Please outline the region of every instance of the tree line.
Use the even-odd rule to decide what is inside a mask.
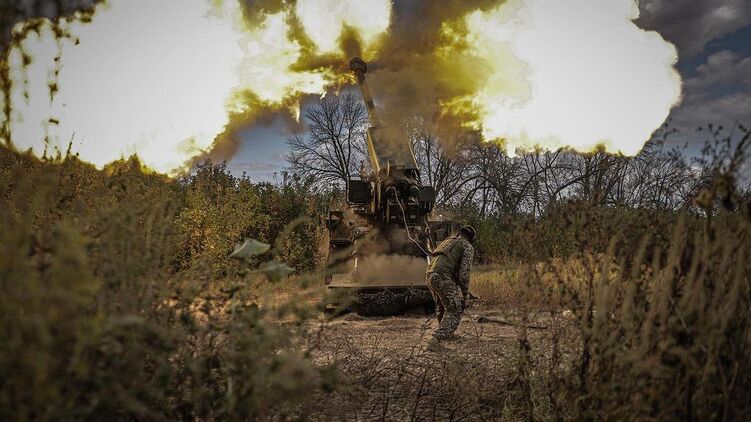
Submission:
[[[730,129],[709,125],[698,130],[705,135],[706,143],[695,157],[688,156],[685,147],[671,147],[671,140],[680,134],[668,122],[655,132],[638,155],[631,157],[599,151],[580,153],[563,149],[552,151],[529,151],[517,156],[509,155],[499,142],[483,142],[477,133],[468,132],[449,139],[439,139],[422,118],[413,117],[403,120],[403,133],[413,149],[423,183],[436,188],[438,209],[463,212],[469,209],[483,217],[498,215],[527,215],[542,216],[549,210],[569,200],[584,201],[594,206],[678,211],[684,209],[699,210],[696,200],[702,189],[710,185],[721,174],[739,175],[749,144],[749,132],[741,123]],[[287,157],[291,172],[316,180],[319,185],[343,187],[351,177],[355,177],[368,167],[366,141],[368,122],[366,111],[359,98],[350,94],[327,96],[306,110],[304,115],[309,131],[305,134],[288,138],[289,152]],[[750,191],[748,181],[733,177],[727,180],[730,195],[748,200]]]

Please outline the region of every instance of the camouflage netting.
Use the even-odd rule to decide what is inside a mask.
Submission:
[[[357,302],[354,306],[354,311],[363,316],[390,316],[402,314],[411,310],[423,311],[429,313],[433,311],[435,305],[429,290],[424,288],[409,288],[405,289],[362,290],[358,292]]]

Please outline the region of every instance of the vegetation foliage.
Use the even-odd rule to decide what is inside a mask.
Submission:
[[[319,228],[302,225],[285,233],[281,229],[291,221],[317,212],[318,198],[307,183],[288,177],[279,185],[253,184],[245,177],[237,179],[228,174],[224,165],[202,164],[191,177],[175,182],[143,169],[136,158],[115,163],[100,171],[72,156],[44,161],[0,148],[0,254],[0,337],[4,339],[0,352],[0,419],[162,419],[249,418],[297,412],[312,390],[327,385],[327,369],[312,365],[302,354],[289,348],[293,330],[265,322],[270,310],[260,309],[247,279],[237,277],[227,258],[235,242],[250,235],[277,245],[273,254],[308,271],[317,263]],[[276,309],[294,319],[306,316],[304,307]],[[307,242],[299,246],[295,241],[303,231]]]
[[[235,244],[250,236],[273,245],[272,252],[259,258],[291,263],[301,274],[315,272],[321,262],[325,236],[320,217],[335,193],[320,191],[313,182],[286,175],[275,185],[232,176],[223,164],[202,163],[188,176],[175,181],[144,169],[136,158],[115,162],[100,171],[70,155],[42,160],[3,147],[0,151],[0,221],[3,227],[0,255],[0,337],[0,418],[5,419],[118,419],[297,418],[307,414],[363,417],[367,414],[396,418],[425,417],[584,419],[737,419],[749,415],[751,383],[751,299],[749,255],[751,219],[748,197],[733,176],[746,138],[735,149],[719,147],[698,174],[709,174],[689,207],[680,212],[665,207],[651,209],[606,205],[577,197],[551,205],[544,212],[506,215],[471,211],[463,215],[479,227],[481,259],[494,264],[473,279],[473,288],[487,306],[503,309],[517,321],[540,320],[547,328],[541,335],[519,327],[514,343],[494,341],[467,354],[434,355],[413,344],[407,353],[388,348],[369,354],[346,337],[331,337],[311,329],[310,318],[321,310],[300,299],[274,307],[261,304],[264,281],[240,276],[229,255]]]
[[[284,175],[277,185],[231,175],[224,164],[202,163],[180,181],[152,173],[132,157],[98,170],[70,154],[40,160],[12,149],[6,124],[0,133],[0,234],[0,420],[58,419],[298,419],[303,417],[381,419],[525,419],[742,420],[751,417],[751,214],[749,191],[738,178],[750,134],[739,125],[736,138],[710,126],[704,158],[691,163],[678,151],[664,151],[664,140],[673,132],[665,127],[636,158],[601,153],[535,152],[511,158],[495,145],[462,138],[439,145],[420,120],[405,123],[425,180],[437,188],[440,214],[478,227],[478,261],[492,266],[472,283],[486,305],[503,308],[519,322],[512,343],[495,340],[461,355],[430,353],[413,344],[403,350],[379,348],[370,353],[347,337],[322,337],[309,320],[321,310],[297,299],[273,308],[259,301],[266,282],[239,274],[229,255],[234,245],[250,237],[273,245],[272,252],[257,259],[285,262],[302,274],[316,273],[321,263],[326,241],[321,217],[339,193],[328,184],[356,175],[362,152],[362,110],[355,101],[330,99],[307,117],[321,120],[312,138],[291,138],[291,164],[297,175]],[[13,14],[3,12],[1,48],[12,45],[10,26],[19,20],[42,14],[13,9]],[[64,6],[55,15],[89,11],[90,2],[57,2]],[[341,157],[318,156],[313,169],[302,166],[326,144]],[[6,63],[0,60],[0,92],[11,92]],[[524,322],[534,319],[547,326],[543,333],[532,333]],[[340,123],[335,131],[325,129],[331,118]],[[11,103],[5,101],[3,115],[10,115]]]

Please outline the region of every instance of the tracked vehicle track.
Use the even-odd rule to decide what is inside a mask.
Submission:
[[[412,288],[389,288],[380,290],[368,289],[362,289],[357,292],[357,300],[353,307],[354,311],[363,316],[391,316],[403,314],[410,310],[421,310],[427,313],[431,313],[434,309],[435,305],[430,292],[426,289]]]

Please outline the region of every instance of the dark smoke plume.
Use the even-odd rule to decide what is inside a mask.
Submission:
[[[369,63],[368,79],[374,94],[382,120],[394,132],[403,126],[403,120],[420,115],[446,143],[465,131],[460,125],[472,112],[459,116],[441,114],[440,105],[445,101],[473,93],[489,72],[477,58],[463,52],[461,48],[445,49],[444,24],[461,34],[464,16],[476,10],[488,10],[499,6],[504,0],[454,0],[442,1],[440,7],[428,0],[395,1],[391,26],[382,41],[376,59]],[[294,15],[290,14],[289,21],[291,28],[289,36],[303,46],[303,54],[293,70],[306,70],[326,67],[348,76],[348,58],[362,55],[361,41],[355,31],[345,26],[340,39],[340,47],[345,56],[316,55],[314,47]],[[285,109],[269,110],[260,105],[253,114],[234,116],[227,132],[219,137],[212,150],[196,159],[226,160],[239,150],[240,140],[236,132],[258,123],[271,120],[276,116],[283,116],[294,133],[302,129]],[[243,2],[247,21],[251,27],[259,24],[265,15],[278,12],[286,7],[294,8],[294,2],[284,2],[280,0],[263,0]],[[406,135],[401,133],[391,137],[401,143]],[[332,87],[338,91],[342,86]]]

